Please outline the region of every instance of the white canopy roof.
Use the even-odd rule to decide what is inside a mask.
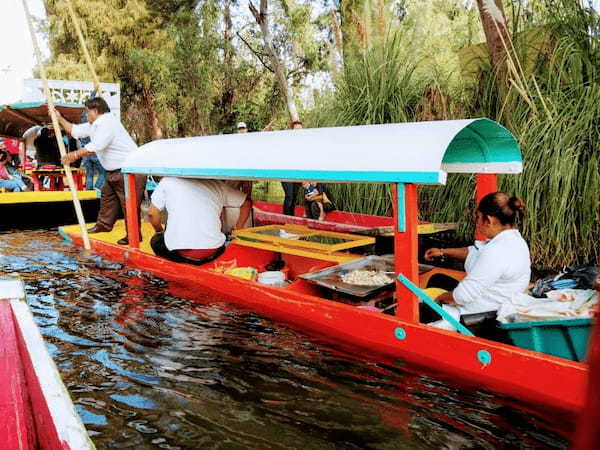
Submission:
[[[267,179],[351,182],[384,182],[445,183],[447,172],[486,173],[518,173],[522,171],[521,154],[516,140],[508,130],[488,119],[470,119],[466,120],[440,121],[295,130],[159,140],[143,145],[127,159],[122,172],[174,176],[220,179]]]

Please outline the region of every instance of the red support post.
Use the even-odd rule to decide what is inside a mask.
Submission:
[[[587,395],[587,401],[586,405],[580,414],[577,423],[577,430],[572,448],[576,450],[600,449],[600,389],[598,389],[597,382],[600,378],[600,322],[597,315],[589,343],[588,351],[586,357],[589,365]],[[600,296],[600,274],[596,280],[596,288]]]
[[[394,205],[395,261],[396,276],[401,273],[418,286],[419,281],[418,262],[418,199],[417,186],[413,184],[396,184],[393,190]],[[396,316],[400,319],[415,323],[419,323],[419,305],[418,298],[400,282],[396,279],[396,289],[398,305],[396,309]]]
[[[497,174],[476,174],[476,178],[475,201],[477,206],[481,199],[486,195],[497,191]],[[486,239],[483,235],[477,232],[475,238],[482,241]]]
[[[137,196],[135,174],[125,174],[125,181],[126,203],[126,219],[127,233],[129,241],[129,247],[138,249],[140,245],[139,233],[140,234],[138,213],[137,204]]]

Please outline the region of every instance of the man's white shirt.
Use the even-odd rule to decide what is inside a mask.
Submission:
[[[97,118],[94,123],[74,124],[71,133],[74,138],[79,139],[88,137],[92,140],[85,147],[87,151],[95,152],[103,167],[107,170],[116,170],[122,168],[123,163],[131,152],[137,150],[137,146],[129,134],[119,120],[112,113],[104,113]]]
[[[221,247],[225,241],[225,236],[222,232],[221,215],[224,207],[241,207],[246,198],[246,194],[225,184],[225,182],[219,181],[164,177],[158,184],[151,197],[151,203],[160,210],[166,209],[168,213],[168,219],[165,234],[165,244],[169,250],[196,249],[213,249]]]

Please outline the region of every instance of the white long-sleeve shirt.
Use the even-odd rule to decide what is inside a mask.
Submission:
[[[130,152],[137,150],[137,146],[129,134],[119,120],[112,113],[103,113],[92,123],[74,124],[71,133],[74,138],[78,139],[90,137],[91,141],[85,146],[86,150],[96,153],[103,167],[107,170],[115,170],[120,169]]]
[[[511,229],[503,231],[487,242],[476,242],[474,246],[469,247],[465,265],[467,275],[453,291],[453,297],[458,305],[457,310],[460,315],[478,313],[498,310],[503,303],[509,300],[513,294],[524,292],[527,288],[530,280],[531,270],[529,247],[517,229]]]

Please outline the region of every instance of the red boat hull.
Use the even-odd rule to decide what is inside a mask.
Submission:
[[[571,413],[579,411],[584,403],[588,369],[587,365],[482,339],[445,331],[421,324],[402,321],[392,316],[361,310],[353,306],[317,297],[315,287],[301,280],[296,281],[286,288],[271,287],[214,272],[206,268],[174,263],[137,250],[99,241],[93,240],[92,245],[97,252],[110,258],[147,271],[176,282],[170,286],[179,296],[206,301],[206,295],[199,297],[198,291],[214,294],[217,298],[227,300],[331,342],[343,345],[379,361],[396,362],[398,358],[409,364],[410,370],[425,369],[428,373],[462,386],[483,387],[530,404],[536,410],[549,407],[555,410]],[[232,243],[220,260],[236,259],[238,266],[252,265],[256,267],[273,259],[273,252],[254,249],[250,252],[244,247]],[[297,271],[306,271],[323,265],[322,261],[298,258],[294,263]],[[80,236],[70,236],[76,244],[81,245]],[[490,356],[487,364],[481,363],[482,355]],[[303,267],[296,266],[302,260]]]
[[[49,355],[24,298],[18,299],[2,290],[6,285],[7,280],[0,280],[0,350],[0,376],[4,384],[0,392],[0,449],[46,449],[50,450],[89,449],[93,447],[68,395],[56,368]]]

